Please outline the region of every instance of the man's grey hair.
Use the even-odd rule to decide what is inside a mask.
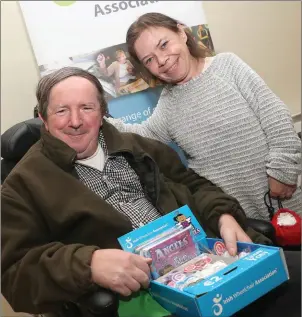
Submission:
[[[40,114],[43,119],[47,119],[47,111],[51,89],[57,84],[66,79],[73,76],[80,77],[84,78],[91,82],[96,88],[98,93],[98,99],[100,103],[102,115],[108,115],[108,106],[105,97],[104,89],[99,81],[95,76],[88,72],[80,68],[74,67],[64,67],[45,76],[41,78],[37,86],[36,92],[36,96],[38,103],[38,110]]]

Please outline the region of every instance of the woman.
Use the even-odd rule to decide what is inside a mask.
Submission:
[[[147,13],[132,24],[127,33],[127,46],[135,67],[147,77],[160,79],[165,85],[156,108],[150,118],[141,124],[124,124],[121,120],[109,119],[119,130],[136,133],[168,143],[173,140],[187,155],[189,167],[222,188],[225,192],[236,197],[249,217],[260,219],[270,219],[263,195],[270,189],[271,197],[280,197],[283,201],[283,207],[287,207],[301,214],[302,210],[301,188],[297,188],[298,175],[301,171],[301,146],[300,141],[294,129],[290,113],[284,103],[273,93],[256,73],[236,55],[231,53],[221,53],[212,58],[207,50],[196,43],[191,35],[180,22],[160,13]]]
[[[119,92],[119,89],[123,86],[136,79],[136,78],[133,73],[133,67],[131,63],[127,58],[125,52],[122,50],[117,50],[115,54],[116,58],[116,62],[115,60],[108,68],[106,67],[105,58],[103,54],[99,54],[97,58],[97,62],[98,62],[101,73],[102,73],[107,76],[114,76],[114,77],[116,92]]]

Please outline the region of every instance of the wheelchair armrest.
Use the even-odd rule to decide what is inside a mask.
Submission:
[[[109,290],[101,288],[98,288],[98,290],[90,293],[88,293],[81,297],[77,304],[83,312],[89,313],[87,315],[95,317],[99,316],[102,317],[118,317],[118,312],[119,300],[118,295]],[[82,314],[85,316],[87,314]]]
[[[275,243],[275,229],[271,223],[269,221],[257,219],[247,218],[247,223],[249,227],[262,234],[268,238],[274,243]]]

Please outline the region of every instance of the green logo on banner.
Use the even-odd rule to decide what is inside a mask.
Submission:
[[[60,6],[69,6],[76,2],[77,1],[52,1],[55,3]]]

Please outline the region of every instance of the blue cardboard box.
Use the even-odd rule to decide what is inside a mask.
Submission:
[[[150,293],[163,307],[172,313],[180,317],[188,317],[231,316],[235,313],[270,291],[289,279],[289,276],[286,263],[282,249],[275,247],[244,243],[236,243],[239,251],[249,248],[251,252],[244,257],[232,263],[223,269],[209,276],[197,284],[188,288],[183,291],[161,284],[155,280],[150,282]],[[192,225],[195,239],[202,249],[203,245],[212,250],[216,242],[222,240],[208,238],[200,225],[188,206],[184,206],[150,223],[119,238],[119,242],[124,250],[129,252],[133,252],[137,246],[166,231],[177,225],[183,226]]]

